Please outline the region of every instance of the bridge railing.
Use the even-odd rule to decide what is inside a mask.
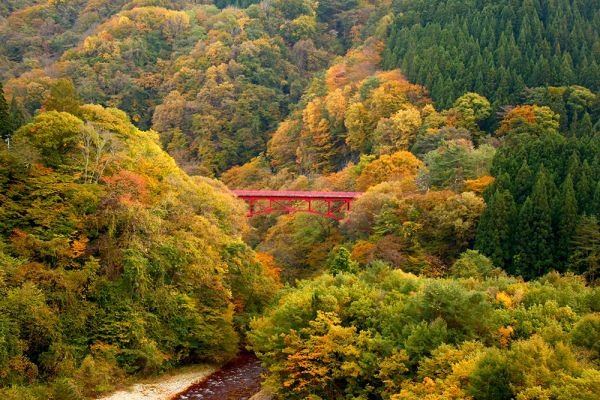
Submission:
[[[233,190],[232,192],[239,198],[249,202],[249,210],[248,217],[270,213],[295,213],[299,212],[310,213],[320,215],[337,220],[342,220],[351,209],[351,204],[363,194],[359,192],[326,192],[304,191],[279,191]]]
[[[231,190],[238,197],[260,197],[264,198],[273,197],[299,198],[297,199],[310,198],[341,198],[356,199],[363,194],[360,192],[328,192],[306,191],[276,191],[254,190]]]

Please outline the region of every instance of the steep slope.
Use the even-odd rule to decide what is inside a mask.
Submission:
[[[41,398],[76,398],[81,394],[90,395],[108,389],[126,373],[156,373],[178,364],[204,360],[224,360],[237,352],[238,332],[244,329],[245,320],[269,300],[277,285],[254,254],[239,238],[244,228],[243,208],[219,183],[203,178],[190,178],[177,167],[173,159],[160,149],[157,133],[140,131],[131,124],[124,112],[86,104],[77,110],[77,115],[54,111],[42,113],[14,134],[11,151],[2,144],[0,179],[0,313],[1,322],[0,383],[3,397],[26,398],[32,384],[49,383],[50,389],[39,391]]]
[[[389,68],[400,68],[410,81],[426,86],[431,92],[433,98],[441,107],[448,107],[462,94],[469,91],[480,93],[499,106],[515,103],[525,87],[580,84],[596,91],[600,88],[600,7],[598,2],[581,0],[521,0],[517,1],[475,0],[416,0],[395,3],[395,20],[390,33],[383,63]]]
[[[218,174],[234,165],[246,162],[265,149],[270,133],[289,112],[290,105],[298,101],[312,75],[326,66],[335,54],[363,36],[363,30],[372,29],[371,17],[387,10],[387,6],[367,3],[352,8],[333,2],[324,8],[311,1],[276,1],[250,5],[247,9],[228,8],[222,9],[194,1],[76,2],[69,9],[70,22],[63,22],[54,3],[26,9],[9,17],[0,34],[8,44],[4,57],[12,63],[4,76],[13,78],[6,85],[8,96],[15,96],[28,115],[34,115],[57,77],[70,77],[84,101],[118,107],[131,115],[136,125],[143,129],[152,127],[161,133],[163,144],[188,171],[205,175]],[[54,29],[39,32],[38,21],[51,19],[59,21]]]
[[[5,0],[0,6],[0,16],[5,17],[20,9],[28,7],[36,4],[43,0]]]
[[[464,95],[451,109],[437,111],[422,86],[410,84],[398,70],[384,71],[379,68],[381,42],[372,39],[341,57],[324,73],[315,77],[298,108],[278,128],[269,143],[267,153],[242,166],[232,168],[221,176],[222,180],[231,187],[260,189],[366,191],[352,207],[351,217],[340,225],[304,214],[259,217],[254,222],[256,230],[249,239],[261,251],[272,254],[284,269],[283,276],[290,280],[318,273],[335,258],[341,244],[351,251],[353,259],[365,265],[377,258],[403,270],[438,275],[473,241],[483,201],[478,195],[493,181],[489,174],[495,150],[478,125],[492,113],[489,102],[481,96],[472,93]]]
[[[477,93],[464,93],[447,109],[439,109],[427,97],[425,88],[408,82],[399,70],[381,71],[378,41],[371,39],[353,49],[313,80],[297,109],[281,123],[269,142],[267,153],[222,175],[223,181],[235,188],[315,190],[367,191],[355,205],[349,220],[342,224],[342,234],[330,223],[320,223],[305,215],[258,218],[255,223],[259,233],[251,238],[260,250],[273,254],[285,268],[286,278],[313,274],[334,258],[337,246],[344,243],[354,260],[366,264],[375,260],[383,260],[406,271],[437,275],[447,269],[462,252],[474,246],[506,271],[532,279],[554,270],[583,274],[591,281],[595,280],[600,270],[597,260],[600,189],[599,185],[598,132],[600,128],[599,96],[589,89],[577,85],[530,88],[522,92],[519,101],[495,114],[493,103]]]
[[[4,1],[4,9],[0,8],[0,15],[4,10],[6,19],[0,22],[0,35],[3,45],[0,49],[0,58],[2,65],[0,72],[0,79],[5,80],[37,68],[44,68],[51,65],[66,50],[74,47],[82,41],[86,34],[95,27],[120,10],[129,1],[125,0],[66,0],[56,1],[52,0],[22,1]]]
[[[398,70],[381,71],[379,66],[382,43],[373,39],[363,45],[352,50],[343,58],[338,59],[325,73],[315,78],[303,99],[302,107],[281,124],[270,140],[267,154],[273,166],[279,170],[286,168],[306,174],[339,171],[351,161],[357,161],[359,154],[388,154],[395,151],[408,149],[412,144],[414,137],[403,137],[402,124],[416,124],[415,128],[422,126],[421,114],[432,108],[423,88],[409,83]]]
[[[269,370],[268,384],[284,399],[322,398],[595,399],[600,387],[598,342],[600,301],[600,95],[576,82],[597,90],[598,20],[596,2],[557,0],[380,1],[304,0],[50,0],[24,4],[0,22],[0,39],[11,45],[0,50],[8,97],[0,97],[0,130],[11,146],[0,145],[0,398],[11,400],[79,400],[108,390],[129,374],[156,374],[178,364],[228,359],[241,344],[250,344]],[[261,215],[248,228],[242,207],[218,181],[185,173],[219,177],[232,188],[363,191],[346,220],[340,222],[307,213]],[[280,276],[290,284],[278,293]]]

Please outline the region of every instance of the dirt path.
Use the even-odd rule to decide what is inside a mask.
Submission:
[[[191,386],[198,383],[219,369],[215,366],[201,365],[199,366],[191,367],[169,375],[157,378],[151,381],[135,384],[128,388],[98,399],[99,400],[169,400],[177,394],[182,392]]]

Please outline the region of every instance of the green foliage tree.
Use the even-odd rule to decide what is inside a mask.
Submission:
[[[569,260],[569,268],[573,271],[587,276],[592,280],[598,277],[600,270],[600,226],[595,216],[582,216],[578,222],[572,237],[571,243],[572,251]]]
[[[517,234],[518,236],[516,245],[518,249],[515,258],[515,264],[517,271],[525,277],[530,278],[542,275],[550,270],[554,265],[554,261],[552,247],[553,240],[552,219],[552,212],[549,201],[547,175],[542,171],[538,176],[532,192],[532,195],[526,199],[519,211]]]
[[[270,301],[278,285],[277,278],[239,238],[245,227],[242,207],[219,182],[187,176],[159,146],[157,133],[137,130],[122,111],[90,105],[80,106],[80,119],[68,113],[53,111],[41,113],[15,134],[15,145],[10,151],[4,146],[0,146],[0,219],[0,262],[3,268],[0,274],[0,339],[0,397],[43,398],[72,396],[95,397],[122,381],[127,373],[155,374],[177,365],[201,361],[223,362],[236,353],[241,332],[245,331],[248,321]],[[111,141],[111,151],[102,150],[97,141],[86,142],[86,132],[91,131]],[[91,148],[89,172],[94,171],[93,178],[86,176],[84,165],[86,144]],[[99,177],[93,161],[100,158],[104,175]],[[31,167],[32,153],[38,153],[35,166]]]
[[[458,113],[459,125],[469,130],[476,132],[480,129],[479,124],[490,116],[492,111],[491,105],[486,98],[475,93],[466,93],[454,102],[452,110]]]
[[[10,137],[13,132],[13,122],[11,117],[10,108],[6,100],[2,84],[0,83],[0,138],[5,141],[9,140]]]
[[[596,314],[586,316],[579,321],[577,323],[571,333],[571,336],[573,344],[586,348],[594,352],[595,358],[600,358],[600,317]]]
[[[432,151],[425,155],[425,162],[427,167],[427,171],[425,181],[428,187],[435,189],[446,189],[459,190],[463,188],[465,180],[475,179],[488,173],[496,150],[487,144],[475,149],[472,143],[464,140],[459,140],[443,143],[437,149]]]
[[[468,277],[483,278],[489,276],[494,269],[494,265],[490,259],[482,255],[478,252],[474,250],[468,250],[460,255],[459,259],[453,264],[451,270],[452,276],[459,277]]]
[[[69,157],[75,149],[79,141],[83,128],[83,122],[78,118],[69,113],[55,111],[39,114],[31,123],[24,126],[14,133],[14,141],[23,141],[32,145],[38,150],[45,163],[53,167],[57,167],[68,162]]]
[[[68,79],[59,79],[52,86],[42,106],[45,111],[52,111],[65,112],[77,116],[80,114],[79,108],[81,104],[79,97],[72,81]]]
[[[470,383],[468,393],[475,398],[489,400],[495,399],[502,400],[508,400],[514,397],[511,388],[511,381],[515,372],[515,368],[505,354],[498,350],[487,353],[485,357],[479,361],[475,371],[469,377]]]
[[[350,256],[350,252],[345,247],[341,246],[336,246],[330,253],[327,262],[327,266],[328,270],[331,275],[335,276],[340,273],[352,273],[358,271],[358,267],[357,263],[351,260]]]
[[[597,355],[594,351],[580,352],[569,344],[571,340],[584,349],[596,349],[597,319],[588,301],[596,291],[579,278],[554,273],[530,282],[500,274],[491,280],[480,275],[491,268],[490,261],[475,252],[467,252],[460,260],[480,264],[476,275],[460,280],[418,277],[376,262],[358,274],[341,273],[335,276],[325,274],[316,279],[301,282],[282,296],[278,306],[253,322],[249,340],[269,372],[266,383],[283,399],[301,399],[316,393],[322,399],[377,397],[394,399],[427,397],[504,399],[532,398],[535,394],[560,398],[560,393],[580,393],[574,396],[592,400],[596,386],[597,369],[589,364]]]

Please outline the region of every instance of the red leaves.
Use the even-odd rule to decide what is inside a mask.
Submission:
[[[144,176],[122,169],[117,174],[107,177],[105,177],[101,180],[107,185],[110,190],[112,197],[116,198],[121,205],[128,206],[138,203],[147,204],[149,196],[147,180]]]

